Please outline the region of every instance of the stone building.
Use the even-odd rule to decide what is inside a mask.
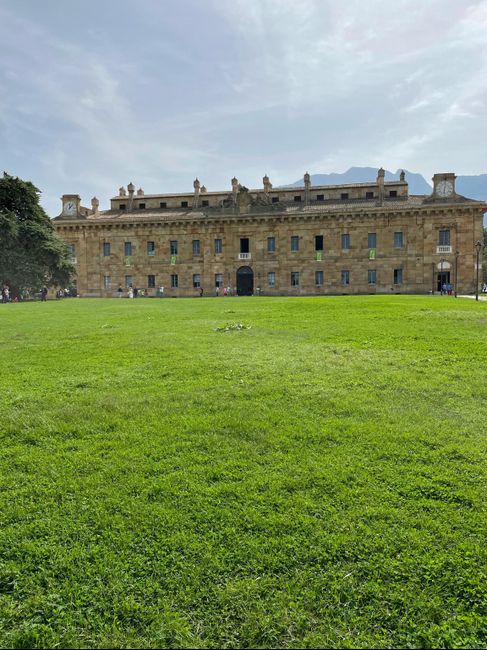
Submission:
[[[233,178],[230,191],[210,192],[195,179],[192,193],[147,195],[131,183],[112,198],[109,210],[100,211],[98,199],[92,198],[91,208],[81,207],[79,195],[63,195],[62,213],[53,220],[57,233],[67,244],[77,268],[77,291],[82,296],[115,296],[120,285],[125,291],[130,285],[147,290],[149,295],[156,295],[162,285],[166,296],[195,296],[203,289],[205,295],[222,294],[225,287],[242,294],[260,293],[266,295],[313,295],[389,293],[427,293],[440,290],[442,283],[455,283],[459,292],[474,292],[476,279],[476,242],[482,239],[483,217],[487,204],[460,196],[455,191],[454,173],[436,174],[433,179],[433,193],[429,196],[410,196],[404,171],[397,182],[385,182],[382,168],[375,182],[332,186],[311,186],[309,174],[305,174],[302,187],[274,188],[266,174],[261,189],[249,190]]]

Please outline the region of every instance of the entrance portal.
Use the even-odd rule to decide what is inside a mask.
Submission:
[[[240,267],[237,271],[236,277],[237,291],[237,295],[253,295],[253,272],[250,267],[244,266],[246,267]]]
[[[443,272],[439,272],[437,275],[437,291],[441,293],[443,285],[449,286],[448,285],[450,282],[450,271],[445,271]]]

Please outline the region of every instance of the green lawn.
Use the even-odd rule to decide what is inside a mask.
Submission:
[[[369,297],[86,300],[0,305],[0,647],[139,648],[298,648],[483,647],[487,644],[486,527],[487,303],[443,297]],[[215,329],[238,322],[252,328],[218,333]]]

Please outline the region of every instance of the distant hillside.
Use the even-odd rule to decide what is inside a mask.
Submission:
[[[311,185],[332,185],[337,184],[375,182],[377,177],[378,168],[368,167],[352,167],[344,173],[317,174],[311,175]],[[424,194],[429,195],[432,191],[432,186],[426,182],[422,175],[404,170],[406,174],[406,180],[409,185],[409,194]],[[399,180],[399,176],[402,170],[400,169],[393,173],[386,170],[385,175],[385,181]],[[299,187],[304,185],[303,178],[289,185],[289,187]]]
[[[378,168],[368,167],[352,167],[343,173],[317,174],[310,175],[312,185],[328,185],[356,183],[376,182]],[[459,175],[456,179],[456,192],[466,197],[487,202],[487,173],[478,175]],[[427,182],[421,174],[412,172],[405,169],[405,178],[409,185],[409,193],[413,195],[429,195],[432,191],[432,185]],[[385,181],[398,180],[402,170],[398,169],[395,173],[385,170]],[[300,187],[304,185],[303,178],[285,187]],[[487,226],[487,212],[483,224]]]

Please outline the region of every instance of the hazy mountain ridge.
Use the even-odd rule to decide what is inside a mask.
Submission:
[[[352,167],[343,173],[317,174],[311,175],[311,185],[327,185],[374,182],[376,181],[378,168],[370,167]],[[458,175],[456,181],[456,189],[457,193],[471,199],[487,201],[487,173],[478,175]],[[409,194],[414,195],[429,195],[432,191],[432,185],[420,174],[404,169],[405,178],[409,185]],[[399,176],[402,170],[398,169],[395,173],[385,170],[385,181],[399,180]],[[286,187],[299,187],[305,185],[302,178]]]

